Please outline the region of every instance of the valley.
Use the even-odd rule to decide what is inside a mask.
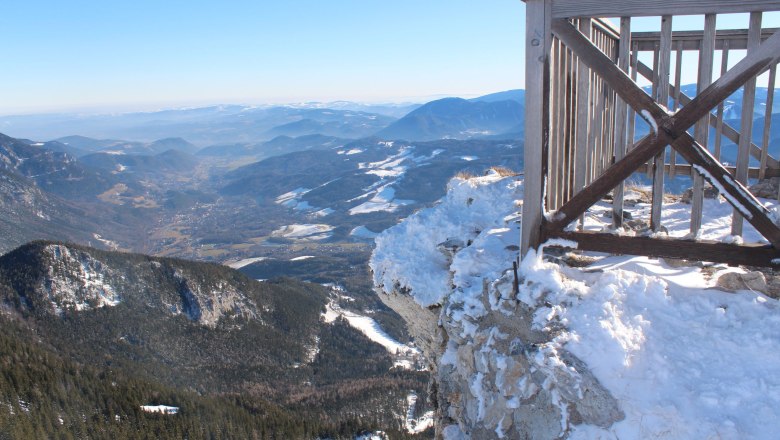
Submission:
[[[222,405],[206,423],[205,431],[226,422],[241,432],[275,432],[299,438],[350,438],[364,432],[385,431],[390,438],[432,438],[428,364],[399,315],[384,304],[375,293],[368,264],[376,235],[443,198],[453,176],[505,175],[522,168],[522,91],[508,91],[470,100],[448,98],[421,105],[370,107],[341,103],[339,109],[314,106],[254,108],[231,106],[73,119],[66,116],[7,117],[0,121],[26,135],[36,130],[55,137],[39,141],[0,135],[0,276],[1,320],[14,336],[2,343],[50,360],[36,374],[58,376],[64,364],[80,378],[95,382],[94,396],[72,404],[34,404],[37,417],[63,413],[62,431],[89,433],[114,417],[129,421],[118,432],[151,423],[164,432],[192,433],[198,411]],[[143,390],[115,405],[90,407],[89,399],[120,399],[104,377]],[[21,384],[1,397],[18,414],[33,399]],[[77,424],[78,414],[87,410],[102,414],[90,423]],[[160,411],[175,406],[180,422],[170,423]],[[36,428],[21,422],[18,433]],[[733,146],[724,142],[726,157]],[[56,423],[46,434],[58,433]],[[295,424],[302,418],[316,422]]]
[[[457,173],[481,174],[494,165],[517,169],[522,143],[509,139],[460,138],[463,122],[450,115],[437,134],[452,124],[453,139],[428,140],[424,134],[403,140],[373,136],[403,115],[365,113],[361,110],[308,108],[254,109],[227,108],[158,113],[157,118],[170,120],[171,132],[158,122],[150,134],[167,138],[122,138],[147,123],[145,115],[127,115],[94,123],[119,131],[89,131],[41,142],[0,136],[0,147],[5,233],[0,240],[0,291],[4,305],[3,324],[17,328],[20,342],[60,363],[74,362],[81,375],[102,375],[109,370],[149,391],[115,406],[90,408],[88,399],[70,405],[33,403],[37,421],[62,413],[61,431],[78,432],[107,429],[101,421],[76,424],[78,411],[96,411],[109,420],[126,420],[119,433],[153,420],[166,432],[188,432],[195,407],[231,402],[202,428],[227,421],[240,429],[265,430],[306,438],[315,433],[339,439],[380,430],[392,438],[429,438],[432,434],[427,365],[400,317],[375,296],[367,263],[377,234],[444,195],[449,179]],[[32,402],[23,386],[4,395],[3,402]],[[253,423],[236,421],[259,409],[275,416]],[[203,126],[228,124],[220,138],[205,138]],[[117,399],[112,390],[95,378],[97,399]],[[261,115],[262,119],[236,129],[235,119]],[[289,424],[288,416],[319,420],[305,425]],[[181,422],[165,422],[173,410]],[[22,422],[14,433],[35,428]],[[87,128],[90,120],[68,121]],[[40,373],[59,376],[55,369]]]

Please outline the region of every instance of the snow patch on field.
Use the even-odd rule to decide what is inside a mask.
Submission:
[[[301,200],[301,198],[307,193],[311,191],[311,189],[301,187],[281,195],[276,198],[276,203],[291,209],[300,210],[307,210],[312,208],[307,202]]]
[[[352,229],[349,236],[366,239],[373,239],[379,234],[372,231],[364,226],[359,226]]]
[[[316,258],[313,256],[309,255],[305,255],[303,256],[295,257],[290,259],[289,261],[301,261],[313,258]]]
[[[326,224],[293,224],[291,225],[286,225],[272,232],[271,236],[279,237],[302,240],[306,241],[323,240],[331,237],[334,227]]]
[[[246,266],[256,262],[262,261],[267,259],[267,257],[250,257],[252,258],[247,258],[236,261],[230,262],[225,262],[224,264],[234,269],[239,269]]]
[[[393,212],[402,206],[414,203],[414,201],[410,200],[395,199],[395,189],[388,185],[378,189],[371,199],[361,204],[350,209],[348,214],[352,215],[363,214],[382,211]]]

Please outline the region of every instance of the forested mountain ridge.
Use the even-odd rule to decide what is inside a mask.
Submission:
[[[42,438],[65,432],[96,437],[156,432],[163,438],[314,438],[321,436],[348,438],[364,429],[401,427],[406,395],[412,390],[422,393],[425,380],[424,373],[393,370],[391,356],[341,319],[329,324],[320,319],[332,292],[327,287],[286,279],[260,283],[224,265],[99,250],[60,242],[37,241],[0,256],[0,321],[6,330],[0,348],[14,354],[13,361],[0,366],[11,385],[0,392],[0,433],[17,433],[12,438]],[[176,417],[141,413],[140,405],[169,405],[181,408]],[[66,396],[76,390],[80,397],[71,400]]]

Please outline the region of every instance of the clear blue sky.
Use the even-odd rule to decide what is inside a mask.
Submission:
[[[523,86],[523,38],[524,4],[519,0],[396,0],[391,2],[374,0],[224,0],[220,1],[122,0],[1,0],[0,5],[0,33],[3,61],[0,71],[0,114],[69,109],[135,109],[218,103],[266,103],[339,100],[378,101],[415,101],[437,95],[471,96]]]
[[[254,104],[344,100],[371,102],[423,101],[443,96],[471,96],[524,87],[524,3],[520,0],[245,0],[91,0],[1,0],[0,5],[0,37],[3,59],[0,69],[0,115],[65,110],[116,111],[228,103]],[[719,27],[745,27],[748,19],[746,15],[719,18]],[[637,20],[634,30],[652,30],[660,24],[659,18]],[[675,20],[675,28],[698,27],[702,17]],[[767,13],[764,26],[780,24],[777,13]]]

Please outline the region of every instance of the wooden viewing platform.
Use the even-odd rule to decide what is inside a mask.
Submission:
[[[758,0],[620,0],[526,0],[525,184],[522,224],[521,255],[550,238],[561,238],[577,243],[577,249],[764,266],[780,266],[780,231],[769,211],[747,189],[749,180],[780,176],[780,161],[768,154],[776,67],[780,59],[780,32],[762,27],[762,11],[780,11],[780,1]],[[661,231],[664,179],[682,174],[692,175],[690,237],[696,237],[701,227],[705,181],[713,185],[734,207],[730,234],[741,237],[746,219],[769,243],[739,244],[667,237],[653,232]],[[624,181],[638,171],[652,176],[652,199],[648,234],[639,236],[621,233],[585,231],[581,227],[581,217],[595,204],[612,193],[612,229],[622,231]],[[750,13],[748,30],[716,29],[717,13]],[[753,127],[757,76],[767,76],[767,100],[760,126]],[[673,19],[683,15],[703,15],[703,30],[672,32]],[[738,125],[725,119],[724,101],[741,89],[741,116]],[[632,17],[659,17],[660,32],[631,32]],[[724,141],[736,145],[736,163],[724,165],[721,157]],[[686,71],[698,72],[695,91],[684,90],[680,79]],[[640,139],[637,132],[648,127],[649,133]],[[638,80],[646,81],[648,88],[639,87]],[[721,67],[714,73],[716,60]]]

